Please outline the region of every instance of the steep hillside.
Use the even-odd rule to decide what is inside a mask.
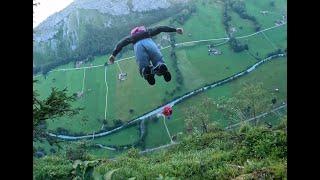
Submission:
[[[113,179],[126,179],[130,178],[135,179],[196,179],[287,179],[287,144],[286,119],[285,117],[279,126],[272,129],[265,127],[251,127],[247,125],[243,126],[237,131],[226,131],[214,128],[209,133],[201,134],[195,134],[184,137],[180,144],[173,146],[169,149],[158,152],[145,155],[141,155],[137,149],[131,149],[125,154],[113,160],[103,159],[97,159],[93,157],[89,157],[74,161],[65,159],[64,157],[47,157],[37,160],[34,165],[34,179],[69,179],[73,177],[102,179],[105,174]]]

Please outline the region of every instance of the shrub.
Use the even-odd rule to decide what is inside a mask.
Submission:
[[[58,156],[48,156],[43,158],[35,160],[35,161],[33,165],[33,178],[36,179],[49,179],[47,180],[53,179],[51,180],[58,179],[66,180],[70,179],[70,174],[72,170],[72,165],[71,161],[70,161],[65,158]]]

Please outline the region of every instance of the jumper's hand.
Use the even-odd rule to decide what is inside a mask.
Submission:
[[[113,64],[115,60],[115,58],[112,54],[109,58],[109,64]]]
[[[183,29],[181,28],[177,28],[176,31],[178,34],[183,34]]]

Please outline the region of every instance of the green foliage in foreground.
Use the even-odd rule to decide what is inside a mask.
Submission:
[[[58,156],[48,156],[39,160],[35,160],[33,170],[33,179],[62,179],[60,180],[66,179],[70,179],[67,177],[69,177],[73,167],[72,166],[72,162],[62,157]]]
[[[71,103],[75,101],[76,97],[73,95],[69,96],[67,93],[67,89],[59,90],[53,87],[50,95],[45,99],[40,99],[38,93],[33,89],[33,140],[34,142],[38,140],[42,141],[46,139],[51,145],[58,141],[47,135],[46,131],[47,127],[47,120],[56,118],[64,116],[68,116],[70,117],[79,113],[83,108],[76,108],[72,107]],[[37,82],[37,80],[33,80],[33,84]],[[34,150],[35,152],[35,147]]]
[[[83,162],[84,165],[95,164],[92,172],[90,169],[91,177],[86,177],[89,179],[102,179],[108,177],[108,179],[190,179],[283,179],[287,179],[287,137],[286,124],[287,120],[285,117],[281,125],[272,129],[263,126],[255,127],[244,125],[238,129],[233,131],[227,131],[216,128],[212,131],[207,133],[188,135],[183,138],[179,144],[168,149],[159,152],[146,155],[140,155],[138,149],[132,149],[115,160],[100,159],[89,163]],[[34,161],[34,179],[70,179],[75,178],[74,169],[74,162],[62,157],[45,157]],[[79,164],[79,160],[75,163]]]

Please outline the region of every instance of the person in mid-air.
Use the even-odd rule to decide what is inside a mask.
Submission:
[[[116,55],[122,50],[122,48],[132,43],[133,44],[137,65],[138,63],[140,75],[147,80],[150,85],[155,85],[155,77],[154,79],[155,74],[159,76],[163,76],[165,81],[168,82],[171,80],[171,75],[167,67],[164,62],[163,57],[159,49],[155,43],[151,38],[152,37],[157,35],[162,32],[176,32],[179,34],[183,34],[183,28],[174,28],[166,26],[160,26],[153,28],[146,28],[142,25],[131,30],[131,34],[122,39],[120,42],[118,42],[109,58],[109,63],[112,64],[114,63]]]

